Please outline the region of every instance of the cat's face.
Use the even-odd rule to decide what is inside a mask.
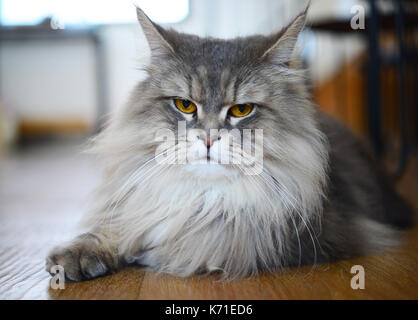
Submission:
[[[165,30],[151,22],[142,11],[138,10],[138,17],[150,46],[152,58],[147,68],[148,78],[138,86],[126,119],[130,123],[135,119],[136,130],[141,132],[149,157],[153,153],[160,161],[180,164],[181,168],[202,177],[234,176],[241,174],[258,174],[270,163],[282,160],[284,165],[289,161],[294,161],[291,154],[304,147],[306,143],[304,132],[312,129],[312,108],[305,92],[301,75],[290,66],[291,55],[298,35],[305,21],[305,13],[301,14],[285,30],[268,37],[256,36],[231,40],[206,39]]]
[[[262,146],[263,132],[259,129],[274,125],[276,116],[273,108],[269,107],[274,102],[270,99],[273,88],[267,77],[263,74],[257,53],[249,54],[247,46],[249,39],[232,42],[217,40],[203,40],[189,36],[183,36],[178,39],[176,53],[166,59],[157,58],[158,67],[150,71],[154,80],[159,82],[158,89],[161,98],[154,106],[166,128],[172,128],[176,138],[184,136],[185,143],[177,144],[177,152],[185,157],[184,169],[202,175],[216,175],[235,174],[245,167],[245,160],[257,161],[261,165],[263,161]],[[247,142],[247,153],[244,149],[243,142]],[[256,68],[261,68],[256,73]]]

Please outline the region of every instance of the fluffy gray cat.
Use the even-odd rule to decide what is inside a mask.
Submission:
[[[182,276],[216,272],[228,279],[240,278],[287,267],[324,262],[372,253],[397,244],[400,230],[411,224],[412,216],[409,208],[388,185],[358,141],[348,130],[316,109],[309,97],[302,72],[291,59],[298,35],[305,24],[306,11],[297,16],[289,26],[271,36],[254,36],[229,40],[202,38],[165,29],[154,23],[138,8],[137,15],[151,50],[151,62],[146,66],[147,76],[134,90],[128,104],[113,118],[111,123],[94,141],[93,151],[105,160],[106,167],[103,180],[95,202],[98,206],[85,218],[89,231],[70,242],[53,250],[47,259],[47,271],[56,264],[64,266],[67,279],[75,281],[86,280],[111,273],[128,264],[139,264],[161,272]],[[243,149],[235,138],[246,130],[262,129],[262,136],[252,135],[249,142],[262,147],[262,155]],[[165,129],[175,134],[164,141],[158,138]],[[217,160],[224,156],[233,162],[223,163]],[[182,124],[186,133],[179,133]]]

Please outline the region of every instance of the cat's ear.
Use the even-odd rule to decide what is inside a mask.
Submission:
[[[149,17],[138,7],[136,7],[138,20],[144,33],[150,48],[152,56],[156,56],[163,55],[170,53],[174,51],[171,45],[167,41],[164,37],[163,33],[164,31],[160,26],[151,21]]]
[[[284,28],[277,34],[273,35],[274,43],[264,52],[263,57],[269,59],[273,63],[277,65],[288,66],[291,60],[292,54],[294,50],[298,37],[306,22],[307,13],[309,6],[307,6],[304,11],[299,14],[289,25]]]

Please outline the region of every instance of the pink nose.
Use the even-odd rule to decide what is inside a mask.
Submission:
[[[213,139],[210,137],[206,137],[205,140],[206,147],[209,149],[212,145],[213,143]]]

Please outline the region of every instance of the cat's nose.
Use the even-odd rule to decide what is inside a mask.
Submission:
[[[213,144],[216,140],[220,140],[220,136],[216,135],[217,136],[207,136],[202,138],[204,139],[202,139],[205,144],[208,150],[209,149],[210,149]]]
[[[208,149],[212,146],[213,142],[213,139],[210,137],[206,137],[205,140],[205,144]]]

